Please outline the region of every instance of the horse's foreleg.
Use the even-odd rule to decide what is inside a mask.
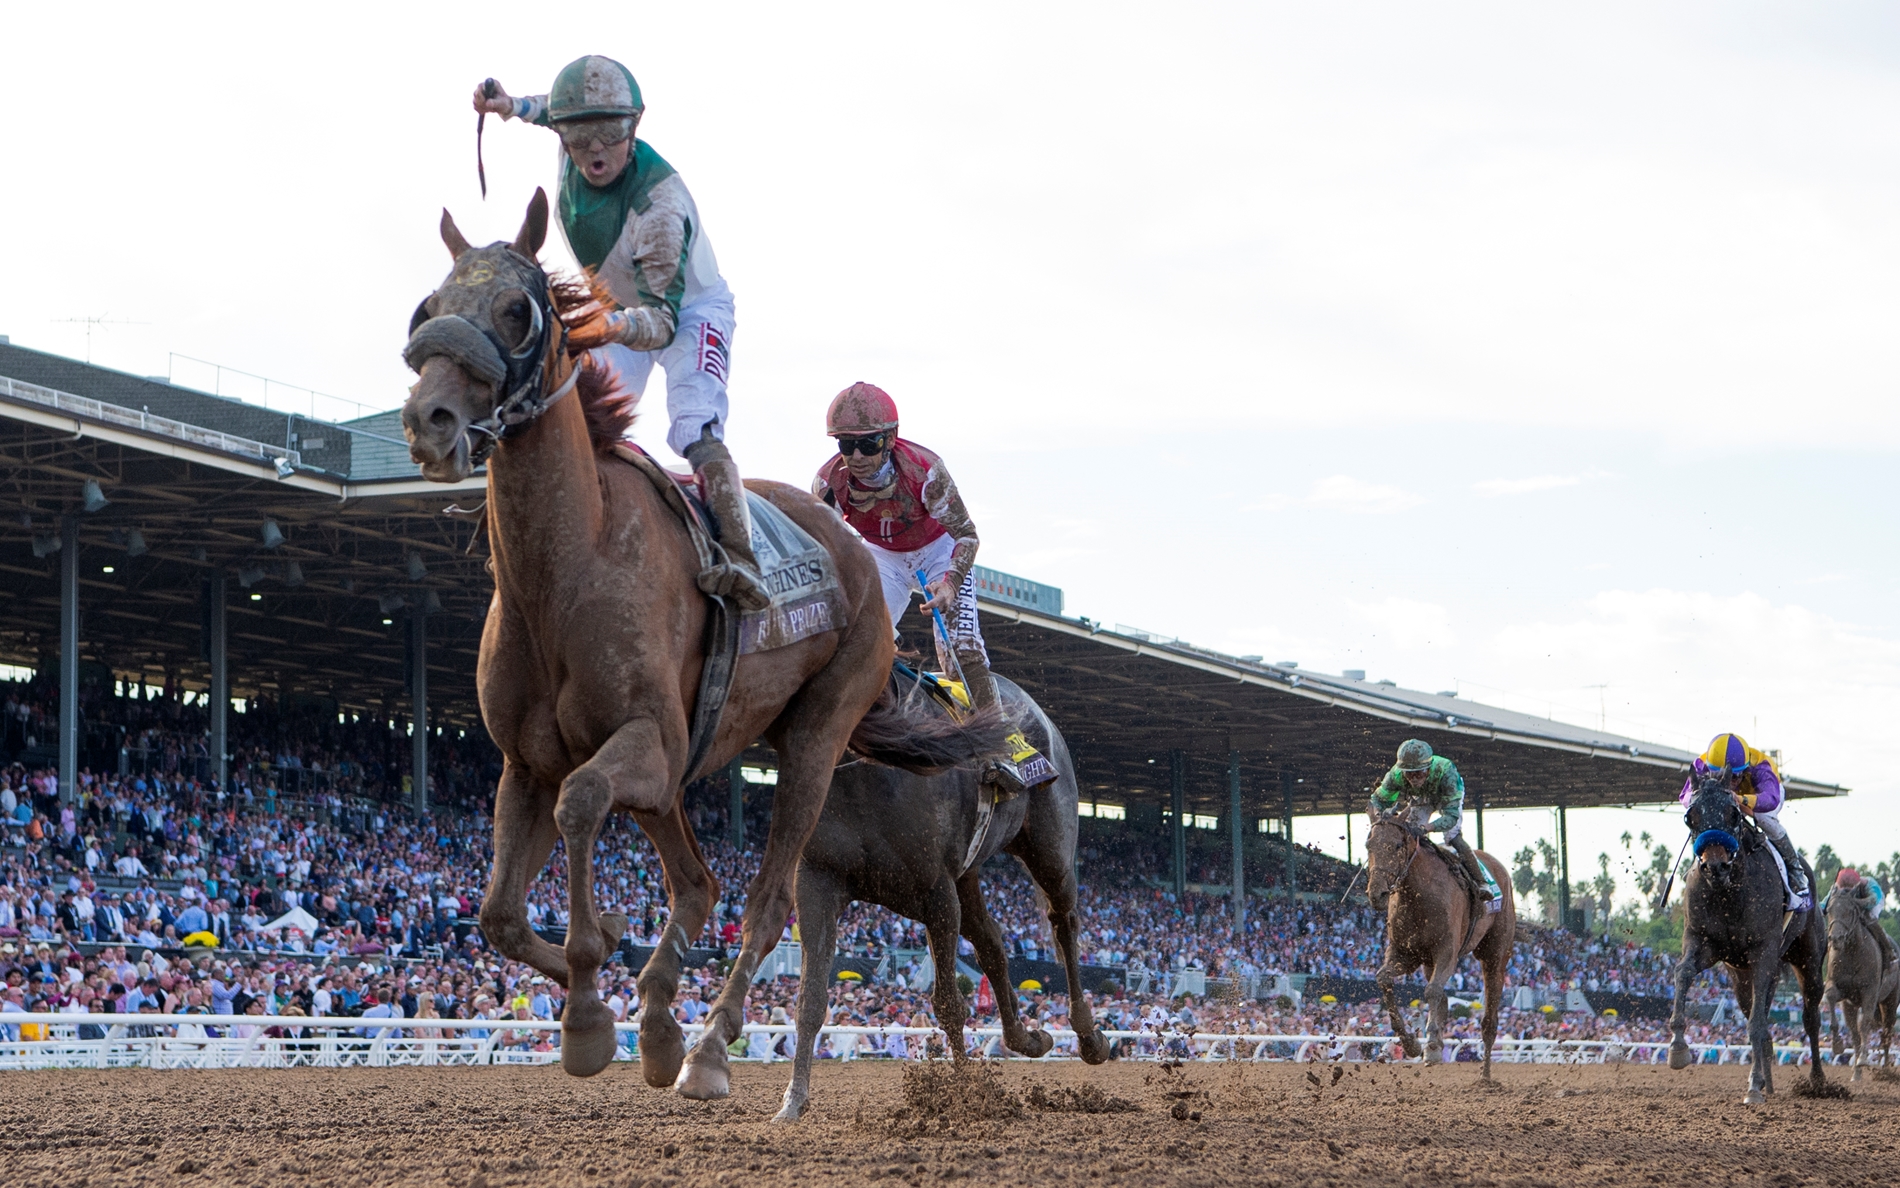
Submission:
[[[1405,965],[1389,944],[1386,959],[1375,975],[1375,984],[1380,988],[1382,1005],[1387,1012],[1395,1034],[1399,1037],[1405,1056],[1417,1059],[1421,1054],[1421,1047],[1402,1016],[1397,993],[1397,983],[1417,964]]]
[[[1840,993],[1837,985],[1830,982],[1825,989],[1822,1000],[1822,1010],[1825,1015],[1831,1040],[1831,1051],[1836,1063],[1840,1062],[1845,1050],[1842,1028],[1842,1020],[1838,1009],[1840,1002]]]
[[[800,1120],[809,1099],[809,1080],[815,1046],[827,1014],[838,915],[845,901],[844,891],[835,877],[806,865],[799,869],[795,890],[802,943],[802,967],[797,1002],[797,1029],[792,1076],[774,1122],[787,1123]]]
[[[637,978],[640,1001],[639,1051],[642,1077],[650,1087],[665,1087],[675,1083],[685,1056],[684,1034],[672,1011],[687,950],[704,929],[720,890],[707,865],[679,803],[662,815],[635,813],[635,817],[653,844],[660,860],[669,906],[669,916],[660,941]]]
[[[610,949],[594,899],[594,853],[599,831],[614,806],[648,805],[667,784],[667,772],[655,762],[662,754],[658,730],[650,720],[641,719],[622,725],[593,756],[566,777],[555,805],[554,818],[566,845],[570,915],[564,948],[569,972],[569,995],[562,1016],[562,1066],[569,1074],[591,1077],[611,1063],[616,1047],[613,1013],[599,996],[598,972]],[[625,916],[616,916],[620,929],[625,927]]]
[[[832,769],[843,744],[819,754],[811,739],[794,728],[779,736],[781,761],[770,829],[758,872],[748,886],[741,952],[733,963],[725,986],[704,1019],[705,1031],[686,1059],[675,1088],[683,1096],[697,1100],[723,1098],[731,1091],[726,1046],[742,1034],[746,996],[763,959],[777,944],[791,913],[793,874],[822,810]]]
[[[995,993],[1004,1041],[1010,1049],[1029,1057],[1041,1057],[1053,1047],[1053,1038],[1045,1031],[1029,1031],[1020,1018],[1000,928],[988,911],[982,893],[978,871],[973,869],[958,879],[957,890],[960,903],[962,934],[974,944],[979,966],[989,978]]]
[[[1842,1000],[1838,1005],[1854,1049],[1852,1079],[1859,1080],[1862,1074],[1862,1067],[1866,1062],[1866,1032],[1864,1028],[1865,1020],[1857,1004],[1850,1000]],[[1841,1054],[1839,1030],[1837,1026],[1835,1038],[1837,1062]]]
[[[1694,980],[1710,963],[1703,944],[1698,937],[1696,943],[1686,947],[1675,971],[1674,998],[1670,1022],[1671,1030],[1671,1042],[1669,1050],[1669,1067],[1678,1070],[1686,1068],[1691,1064],[1691,1054],[1686,1039],[1688,996]]]
[[[1770,1018],[1775,983],[1779,976],[1781,962],[1772,954],[1739,971],[1749,982],[1752,992],[1749,1016],[1749,1033],[1752,1061],[1749,1089],[1744,1098],[1744,1104],[1762,1104],[1767,1094],[1773,1093],[1773,1051]]]
[[[527,888],[547,863],[558,835],[554,814],[555,789],[534,786],[527,772],[513,762],[506,762],[496,792],[493,841],[494,854],[489,885],[478,914],[483,937],[501,956],[526,963],[563,986],[568,984],[568,965],[563,951],[538,936],[529,925],[526,910]]]

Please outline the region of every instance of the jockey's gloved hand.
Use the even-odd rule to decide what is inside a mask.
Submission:
[[[1440,815],[1429,822],[1427,826],[1427,832],[1443,832],[1455,828],[1458,824],[1458,818],[1448,815]]]
[[[635,333],[635,324],[630,314],[624,310],[615,310],[602,317],[569,330],[569,345],[577,349],[586,350],[613,343],[625,343]]]
[[[513,117],[515,110],[515,100],[511,97],[497,84],[494,97],[484,96],[483,88],[487,80],[483,82],[477,85],[473,94],[473,107],[479,114],[484,112],[505,117]]]

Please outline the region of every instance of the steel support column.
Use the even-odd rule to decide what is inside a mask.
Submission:
[[[1246,919],[1246,903],[1243,849],[1240,754],[1237,750],[1230,750],[1228,763],[1229,813],[1232,860],[1231,882],[1232,894],[1233,930],[1236,936],[1244,935]]]
[[[1567,931],[1571,929],[1571,905],[1570,872],[1567,827],[1567,804],[1560,799],[1558,806],[1558,844],[1560,863],[1559,905],[1560,913],[1559,927]]]
[[[212,575],[203,590],[207,601],[205,620],[207,631],[206,652],[211,670],[210,702],[208,710],[212,770],[220,789],[229,794],[229,769],[228,720],[230,697],[227,639],[227,576],[221,569]]]
[[[428,730],[426,658],[427,652],[426,612],[418,606],[410,615],[410,654],[411,668],[409,679],[412,704],[411,709],[411,783],[412,803],[417,814],[427,813],[429,807],[428,790]]]
[[[1186,875],[1186,830],[1185,779],[1186,759],[1184,751],[1176,749],[1169,752],[1172,816],[1171,833],[1172,881],[1175,894],[1179,897],[1185,893]]]
[[[1286,892],[1289,902],[1297,897],[1297,853],[1294,846],[1293,827],[1293,798],[1294,776],[1290,770],[1281,770],[1282,796],[1282,838],[1285,849],[1285,870]]]
[[[729,787],[729,842],[736,851],[743,852],[745,847],[744,806],[745,781],[742,772],[742,758],[736,755],[726,768]]]
[[[1476,844],[1477,850],[1483,850],[1485,846],[1484,833],[1484,802],[1481,790],[1474,793],[1475,805]]]
[[[76,516],[66,516],[61,520],[59,716],[58,753],[58,793],[63,801],[71,802],[77,799],[79,708],[78,690],[79,676],[79,582],[79,546]]]

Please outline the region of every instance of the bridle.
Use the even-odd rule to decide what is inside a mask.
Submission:
[[[511,430],[531,423],[576,386],[581,368],[572,365],[564,382],[543,396],[548,369],[566,356],[567,330],[553,307],[547,275],[538,262],[523,258],[511,248],[503,249],[532,272],[533,283],[522,286],[530,303],[531,327],[522,345],[510,348],[489,326],[478,325],[459,315],[428,316],[427,305],[435,293],[418,305],[412,317],[404,358],[418,374],[428,357],[446,356],[473,375],[497,384],[503,395],[486,417],[468,423],[464,430],[471,466],[482,464]]]
[[[1409,877],[1409,873],[1422,850],[1422,846],[1424,834],[1406,827],[1394,814],[1376,819],[1373,825],[1374,829],[1383,824],[1389,824],[1405,832],[1410,840],[1410,851],[1402,867],[1395,876],[1390,878],[1388,894],[1395,891]],[[1368,849],[1370,849],[1370,839],[1368,835]],[[1370,859],[1368,859],[1368,870],[1370,871]]]

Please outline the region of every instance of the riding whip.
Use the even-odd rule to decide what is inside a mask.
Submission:
[[[1343,903],[1351,893],[1357,882],[1360,876],[1365,870],[1365,865],[1361,864],[1355,871],[1352,879],[1343,893],[1339,902]]]
[[[1660,915],[1667,903],[1670,894],[1673,888],[1673,883],[1683,852],[1693,839],[1692,835],[1684,840],[1683,847],[1679,848],[1675,862],[1671,867],[1665,886],[1652,911],[1653,915]]]
[[[954,666],[957,679],[968,690],[968,684],[948,632],[946,623],[940,610],[929,606],[938,633],[950,662]],[[914,572],[924,593],[927,607],[930,594],[925,571],[920,569]]]
[[[478,112],[477,143],[478,178],[482,197],[485,201],[486,190],[485,167],[482,154],[482,139],[486,113],[485,109]],[[497,80],[491,77],[485,80],[482,86],[482,93],[485,100],[494,98],[498,90]]]

